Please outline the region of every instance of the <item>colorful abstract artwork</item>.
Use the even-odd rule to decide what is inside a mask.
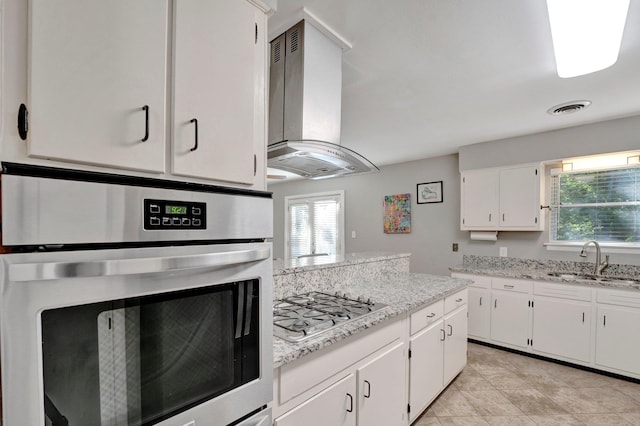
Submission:
[[[411,233],[411,195],[407,193],[408,194],[401,194],[384,196],[383,209],[384,207],[384,232],[388,234],[405,233]]]

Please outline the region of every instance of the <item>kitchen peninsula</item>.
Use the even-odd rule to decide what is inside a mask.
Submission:
[[[468,280],[409,272],[409,254],[371,252],[350,254],[343,256],[319,256],[286,261],[274,259],[274,300],[311,291],[345,294],[349,297],[388,305],[383,308],[298,342],[290,342],[274,337],[274,424],[280,426],[299,424],[302,418],[307,425],[315,419],[326,424],[355,424],[356,413],[361,425],[407,425],[421,413],[462,369],[466,363],[467,316],[466,309]]]

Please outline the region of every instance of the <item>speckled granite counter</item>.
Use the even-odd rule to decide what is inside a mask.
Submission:
[[[633,265],[613,264],[608,267],[602,277],[598,279],[579,279],[548,275],[552,272],[561,272],[582,274],[589,277],[592,273],[594,265],[593,261],[587,262],[557,261],[549,260],[548,261],[487,256],[465,256],[463,258],[463,265],[450,268],[450,272],[520,279],[529,279],[543,281],[559,282],[568,284],[625,289],[630,290],[640,290],[640,267]],[[637,282],[622,282],[625,280],[637,280]]]
[[[398,273],[380,277],[369,281],[353,281],[344,290],[354,297],[370,298],[378,303],[384,303],[390,306],[364,317],[339,326],[299,343],[290,343],[274,336],[274,368],[276,368],[349,337],[382,322],[436,301],[467,287],[471,281],[441,276],[421,274]]]

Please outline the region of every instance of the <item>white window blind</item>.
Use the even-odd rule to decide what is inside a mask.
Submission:
[[[304,196],[286,197],[287,210],[286,224],[287,228],[287,246],[285,255],[291,258],[305,256],[329,254],[327,255],[343,254],[343,214],[342,210],[343,198],[343,192],[338,193],[318,194],[312,194]]]
[[[625,168],[580,172],[561,173],[552,177],[551,190],[551,208],[550,241],[574,241],[597,240],[603,242],[628,243],[640,243],[640,167],[627,167]]]

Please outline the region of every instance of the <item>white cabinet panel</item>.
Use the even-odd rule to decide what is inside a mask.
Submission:
[[[500,170],[500,228],[510,228],[525,229],[529,228],[533,230],[540,229],[539,219],[540,215],[540,195],[541,187],[538,167],[534,166],[527,166],[523,167]]]
[[[530,299],[528,294],[507,291],[495,290],[492,291],[491,318],[491,339],[494,341],[527,348],[530,337]]]
[[[587,302],[536,296],[534,300],[533,319],[533,347],[534,351],[560,356],[586,362],[590,361],[591,337],[591,303]]]
[[[473,338],[488,339],[490,338],[491,311],[491,293],[489,289],[481,288],[469,287],[468,322],[468,335]]]
[[[446,337],[444,355],[443,383],[446,385],[463,369],[467,361],[467,307],[463,307],[445,316],[444,321],[444,328]]]
[[[254,182],[254,92],[256,73],[255,61],[264,57],[264,45],[256,40],[258,11],[246,1],[210,0],[179,0],[174,5],[174,33],[173,154],[172,170],[174,174],[249,184]]]
[[[29,96],[29,122],[28,155],[37,157],[163,173],[165,165],[165,117],[167,65],[168,0],[142,0],[136,1],[116,0],[105,2],[74,0],[55,2],[44,0],[30,0]],[[148,139],[143,141],[147,132],[145,105],[148,106]]]
[[[283,415],[275,419],[274,426],[324,426],[328,425],[343,426],[356,426],[356,379],[353,373],[345,377],[297,407]]]
[[[461,206],[462,210],[461,215],[461,229],[495,229],[498,225],[499,178],[496,170],[483,170],[466,172],[462,174],[461,187],[462,199]]]
[[[445,333],[442,320],[410,338],[411,355],[410,362],[410,376],[409,401],[411,408],[410,420],[413,421],[435,398],[441,392],[443,385],[443,374]]]
[[[406,398],[405,363],[406,359],[404,343],[399,343],[357,370],[358,386],[358,426],[390,426],[406,424]]]
[[[599,365],[640,375],[640,309],[620,306],[611,306],[599,304],[597,310],[596,348],[595,363]]]

